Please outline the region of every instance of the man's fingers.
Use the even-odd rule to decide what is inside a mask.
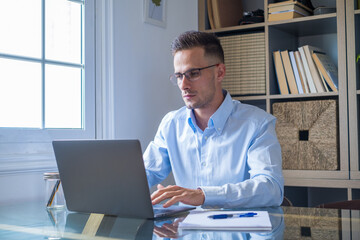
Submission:
[[[168,224],[170,223],[164,223],[163,226],[164,229],[169,230],[167,231],[174,233],[172,234],[176,234],[177,232],[177,226],[174,226],[174,223]]]
[[[160,227],[154,226],[154,232],[158,237],[167,238],[175,238],[179,237],[177,235],[177,230],[176,232],[170,231],[167,229],[162,228],[164,227]]]
[[[163,187],[162,185],[158,186],[158,190],[154,192],[151,196],[152,204],[154,205],[159,203],[167,199],[171,199],[165,203],[164,202],[163,207],[168,207],[178,202],[180,202],[191,205],[197,206],[203,204],[205,196],[201,189],[189,189],[180,187],[175,185],[175,186],[169,185],[171,186]]]
[[[185,196],[179,195],[177,196],[175,196],[173,197],[165,203],[163,205],[164,208],[169,207],[174,204],[179,202],[185,198]]]
[[[181,188],[177,186],[168,185],[170,186],[165,187],[160,184],[158,184],[158,190],[157,190],[151,194],[151,199],[152,201],[162,195],[167,192],[170,192],[175,190],[179,190]]]
[[[159,203],[165,200],[173,197],[182,193],[182,191],[180,190],[176,191],[172,191],[159,193],[161,194],[159,196],[157,193],[157,195],[153,197],[152,195],[152,204],[154,205]]]

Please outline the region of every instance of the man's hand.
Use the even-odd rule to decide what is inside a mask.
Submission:
[[[204,203],[205,197],[203,191],[200,189],[191,189],[183,188],[175,185],[170,185],[166,187],[165,187],[160,184],[157,185],[158,190],[154,192],[151,196],[152,204],[154,205],[159,203],[167,199],[171,199],[164,204],[163,203],[163,207],[168,207],[178,202],[181,202],[185,204],[196,206],[202,205]]]
[[[165,223],[160,226],[158,226],[155,224],[153,232],[159,237],[166,238],[177,238],[181,237],[178,233],[178,227],[179,223],[183,221],[186,218],[184,217],[180,218],[175,219],[172,223]]]

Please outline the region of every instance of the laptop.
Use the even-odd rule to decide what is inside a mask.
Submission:
[[[53,141],[53,147],[68,210],[72,211],[90,213],[101,213],[107,215],[114,215],[122,217],[152,219],[154,218],[165,217],[182,212],[188,211],[195,208],[187,206],[172,206],[164,209],[161,205],[153,206],[151,202],[149,187],[146,176],[140,143],[138,140],[61,140],[59,141]]]

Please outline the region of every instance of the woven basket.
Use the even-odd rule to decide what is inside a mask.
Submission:
[[[283,169],[298,170],[339,170],[338,151],[338,123],[337,104],[336,100],[318,100],[316,101],[282,102],[272,104],[273,114],[277,118],[276,131],[282,150]]]
[[[330,209],[308,208],[297,207],[297,208],[292,207],[290,208],[284,207],[284,219],[286,227],[284,234],[284,239],[315,239],[331,239],[336,240],[341,239],[340,236],[341,232],[340,231],[341,227],[340,216],[340,210],[336,209]]]

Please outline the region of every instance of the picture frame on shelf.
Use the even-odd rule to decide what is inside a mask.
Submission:
[[[165,28],[166,26],[166,0],[144,0],[144,4],[143,11],[144,22],[157,26]]]

